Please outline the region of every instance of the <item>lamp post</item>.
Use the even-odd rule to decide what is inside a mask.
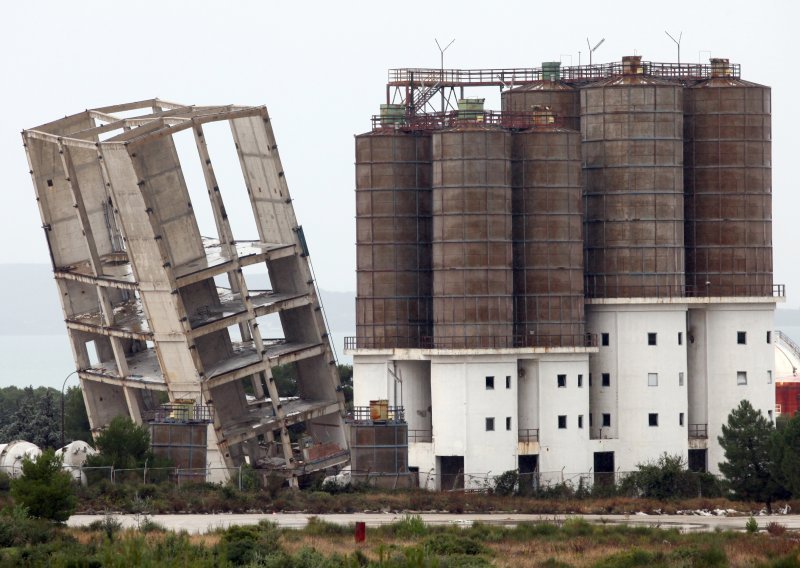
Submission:
[[[62,385],[61,396],[61,447],[63,448],[65,444],[65,389],[66,383],[69,378],[77,373],[77,370],[72,372],[66,376]]]

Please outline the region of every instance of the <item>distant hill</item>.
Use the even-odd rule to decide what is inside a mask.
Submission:
[[[57,335],[66,333],[58,297],[58,291],[49,266],[42,264],[0,264],[0,335]],[[355,328],[354,300],[355,294],[351,292],[337,292],[322,290],[321,294],[325,312],[332,330],[335,334],[337,343],[342,343],[344,334],[354,334]]]

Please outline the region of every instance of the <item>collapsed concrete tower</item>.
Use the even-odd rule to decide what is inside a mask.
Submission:
[[[95,433],[120,414],[139,422],[193,423],[192,435],[206,437],[208,478],[224,478],[227,469],[247,464],[264,472],[294,480],[301,474],[344,463],[350,458],[343,423],[344,400],[301,228],[297,223],[266,107],[193,107],[155,99],[89,110],[22,132],[71,344],[92,429]],[[228,122],[258,235],[256,240],[243,240],[233,233],[203,127]],[[191,132],[204,177],[217,234],[215,238],[202,237],[174,137],[185,130]],[[271,370],[287,363],[296,366],[297,396],[282,396]],[[290,426],[305,423],[300,443],[292,445]],[[264,329],[283,331],[281,339],[265,338]],[[269,274],[251,273],[259,265]],[[269,289],[256,281],[269,279]]]

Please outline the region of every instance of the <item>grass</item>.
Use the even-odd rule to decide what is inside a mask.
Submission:
[[[285,529],[266,521],[254,526],[234,527],[205,535],[191,535],[148,529],[144,524],[138,529],[114,529],[109,537],[110,520],[85,529],[47,526],[47,540],[20,535],[12,540],[13,544],[0,549],[0,565],[59,566],[186,566],[202,568],[208,566],[272,566],[284,568],[320,567],[325,568],[447,566],[472,567],[496,566],[513,567],[543,566],[553,568],[594,566],[605,568],[645,566],[649,568],[682,567],[761,566],[779,568],[800,566],[800,540],[797,533],[789,530],[748,534],[743,532],[693,533],[684,534],[672,529],[619,525],[591,524],[579,518],[571,518],[560,525],[545,523],[520,525],[513,527],[476,523],[470,526],[425,526],[418,516],[408,516],[396,522],[367,530],[366,543],[354,543],[353,526],[341,526],[314,519],[302,530]]]

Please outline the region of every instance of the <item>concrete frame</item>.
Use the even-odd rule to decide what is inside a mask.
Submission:
[[[190,399],[213,408],[213,424],[209,425],[208,468],[235,468],[246,463],[292,480],[304,473],[346,462],[350,458],[344,424],[344,399],[303,236],[296,219],[266,107],[231,106],[194,107],[153,99],[89,110],[21,132],[69,336],[92,430],[97,433],[119,414],[141,423],[158,404],[154,391],[165,391],[171,401]],[[202,125],[221,121],[229,123],[258,233],[256,241],[234,238]],[[190,128],[193,134],[217,231],[215,238],[201,237],[173,136]],[[282,398],[272,374],[273,367],[291,363],[297,367],[299,398]],[[292,449],[288,427],[304,421],[315,446],[313,462]],[[250,290],[241,269],[256,264],[266,265],[272,290]],[[285,338],[278,340],[263,338],[256,318],[278,313]],[[238,325],[241,342],[232,341],[227,328]],[[214,278],[227,275],[230,288],[220,288]],[[94,342],[98,361],[91,361],[87,343]],[[253,395],[247,396],[244,383],[248,381]]]

